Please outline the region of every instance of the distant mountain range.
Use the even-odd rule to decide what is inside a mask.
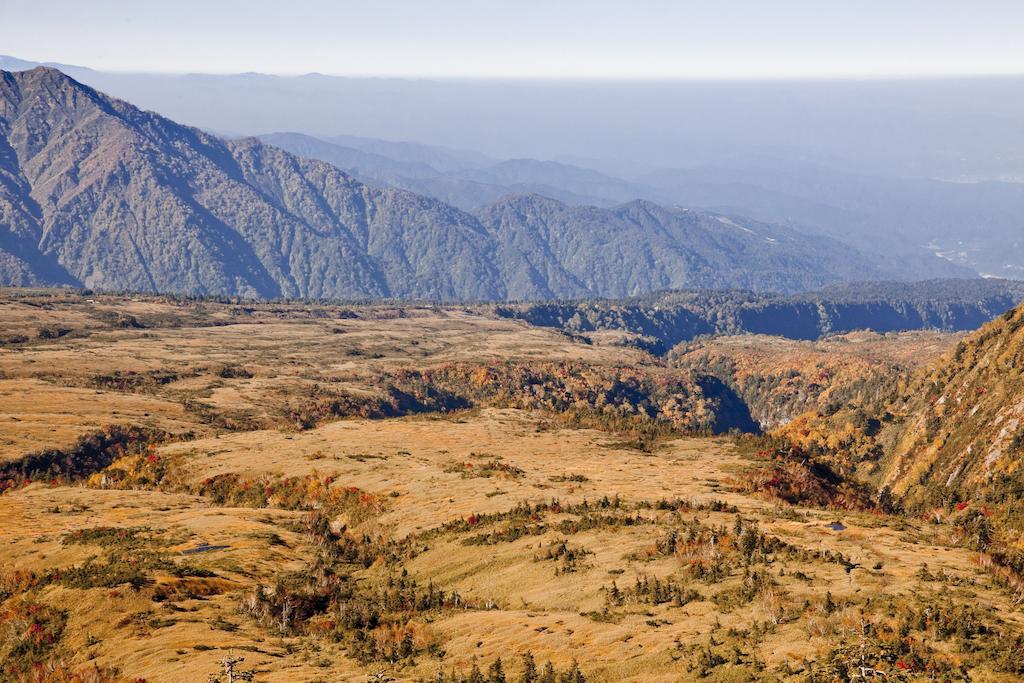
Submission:
[[[511,193],[535,193],[570,204],[610,208],[635,199],[750,218],[844,241],[870,256],[880,268],[904,279],[987,276],[1024,279],[1024,130],[1018,125],[1024,110],[1022,78],[912,79],[889,81],[674,83],[440,81],[333,77],[317,74],[288,77],[259,74],[161,74],[104,72],[73,65],[53,65],[83,83],[179,121],[228,137],[296,130],[304,139],[290,133],[273,133],[272,143],[301,156],[329,161],[367,185],[406,188],[470,212]],[[0,55],[0,69],[23,70],[39,64]]]
[[[804,233],[831,236],[868,253],[882,269],[907,279],[985,275],[1024,279],[1024,185],[1009,183],[952,183],[926,179],[882,178],[838,171],[815,164],[768,158],[734,159],[697,168],[649,170],[629,181],[576,165],[532,159],[494,160],[475,156],[471,162],[458,162],[452,150],[430,146],[349,138],[322,139],[298,133],[261,134],[260,138],[300,156],[327,161],[371,185],[401,187],[471,211],[511,193],[535,193],[570,204],[612,207],[637,198],[662,204],[695,207],[785,225]],[[415,161],[399,158],[388,146],[401,144],[418,150]]]
[[[741,287],[762,291],[799,291],[834,282],[892,276],[869,257],[836,240],[750,220],[635,201],[611,208],[572,206],[538,195],[508,196],[469,213],[432,198],[389,187],[369,187],[328,163],[302,158],[253,138],[224,140],[99,93],[52,68],[0,74],[0,283],[20,285],[56,283],[115,290],[237,294],[258,297],[415,298],[442,300],[491,300],[589,296],[626,296],[667,288]],[[447,152],[451,166],[478,167],[494,179],[507,180],[516,173],[481,158]],[[400,146],[402,169],[440,163],[416,146]],[[369,142],[351,158],[383,164],[381,150],[400,156],[397,150]]]
[[[343,136],[326,140],[299,133],[272,133],[258,136],[262,140],[299,156],[326,161],[372,185],[397,187],[433,197],[467,211],[471,211],[511,194],[537,194],[575,205],[590,205],[609,208],[638,198],[668,204],[667,195],[646,187],[608,176],[596,171],[556,162],[531,159],[498,160],[485,157],[471,157],[449,149],[411,143],[392,143]]]

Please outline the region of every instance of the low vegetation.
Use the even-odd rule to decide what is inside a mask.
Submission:
[[[595,335],[587,341],[485,315],[487,310],[123,298],[49,293],[15,300],[25,330],[56,325],[70,329],[56,340],[35,336],[0,351],[0,390],[10,397],[0,499],[0,678],[18,681],[339,680],[564,682],[638,680],[1018,680],[1024,636],[1018,616],[1024,590],[1017,474],[1024,434],[1012,372],[1021,367],[1018,317],[1012,314],[962,344],[955,335],[848,335],[806,344],[757,336],[696,342],[661,359]],[[722,434],[744,406],[755,421],[786,423],[767,434]],[[924,362],[944,349],[950,353],[937,367]]]

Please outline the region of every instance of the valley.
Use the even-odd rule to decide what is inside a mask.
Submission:
[[[880,498],[870,479],[838,465],[843,452],[823,443],[809,465],[786,449],[807,446],[781,436],[814,418],[844,424],[857,409],[887,400],[893,379],[905,384],[991,332],[853,332],[812,341],[748,335],[694,339],[661,356],[622,343],[623,331],[566,332],[503,317],[490,305],[287,303],[11,288],[0,297],[4,337],[0,352],[0,513],[7,522],[0,531],[0,667],[11,680],[205,680],[230,666],[260,681],[638,680],[848,680],[869,668],[895,680],[1018,680],[1024,623],[1007,564],[993,564],[991,547],[964,542],[957,516],[981,503],[976,500],[944,517],[902,509]]]
[[[908,3],[618,2],[86,2],[1,2],[0,100],[0,683],[1009,683],[1024,680],[1024,86],[1024,3]]]

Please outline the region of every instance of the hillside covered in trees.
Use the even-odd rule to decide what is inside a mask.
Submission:
[[[842,281],[905,277],[903,273],[834,238],[729,215],[663,206],[636,198],[614,207],[572,206],[535,194],[503,197],[470,213],[433,198],[390,187],[370,187],[328,163],[296,156],[254,138],[224,139],[142,110],[90,88],[49,67],[0,75],[0,285],[73,285],[108,291],[228,295],[264,298],[387,298],[463,301],[533,300],[572,297],[621,297],[670,288],[734,288],[795,293]]]

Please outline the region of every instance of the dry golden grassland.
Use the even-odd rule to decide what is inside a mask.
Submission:
[[[490,317],[486,310],[223,304],[9,292],[0,305],[6,336],[28,338],[0,346],[0,452],[7,465],[25,467],[27,454],[55,448],[97,461],[91,471],[10,474],[0,510],[0,680],[205,681],[231,655],[259,681],[295,681],[434,680],[439,671],[468,677],[475,664],[494,681],[493,662],[500,656],[507,681],[524,680],[524,655],[568,675],[575,660],[586,681],[767,680],[843,680],[868,669],[885,671],[888,680],[1018,680],[1024,620],[1013,598],[939,527],[878,512],[802,508],[741,491],[736,481],[759,462],[753,447],[724,436],[689,436],[664,430],[640,441],[617,420],[576,419],[548,410],[483,404],[370,419],[331,412],[300,429],[294,419],[298,404],[327,396],[372,397],[387,393],[395,369],[515,362],[533,366],[571,361],[596,368],[627,366],[660,379],[666,364],[638,351],[575,341],[560,334]],[[151,432],[110,432],[73,452],[76,439],[110,424],[142,426]],[[44,325],[69,329],[55,338],[38,332]]]
[[[360,318],[346,318],[351,308],[280,306],[251,307],[211,304],[177,305],[159,300],[24,294],[0,300],[0,314],[6,338],[26,337],[26,342],[0,345],[0,461],[18,457],[31,450],[65,446],[86,431],[111,423],[139,424],[179,434],[212,434],[211,422],[228,423],[217,426],[278,426],[284,405],[314,389],[374,393],[373,373],[392,367],[459,362],[481,363],[512,358],[529,362],[572,358],[587,363],[641,363],[641,353],[580,345],[559,334],[462,310],[404,309],[365,307]],[[66,331],[55,340],[40,336],[51,328]]]

